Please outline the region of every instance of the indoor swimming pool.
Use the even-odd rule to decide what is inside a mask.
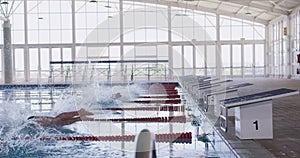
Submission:
[[[179,84],[175,82],[164,82],[160,83],[141,83],[119,84],[107,84],[97,83],[81,85],[71,85],[65,84],[57,85],[53,84],[45,85],[14,85],[1,87],[0,126],[0,157],[134,157],[135,153],[135,137],[144,129],[149,129],[154,135],[156,139],[155,149],[158,157],[235,157],[233,153],[219,135],[217,131],[213,128],[213,123],[200,111],[198,106],[184,90],[180,88]],[[88,115],[94,120],[85,120],[61,127],[43,127],[33,121],[27,119],[31,115],[46,116],[55,116],[61,113],[80,109],[83,108],[93,113],[93,115]],[[114,97],[117,93],[122,95],[114,99]]]

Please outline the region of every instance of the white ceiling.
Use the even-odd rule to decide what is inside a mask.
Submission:
[[[283,15],[289,15],[295,10],[300,8],[300,0],[136,0],[139,1],[148,2],[152,3],[156,3],[180,7],[188,9],[193,9],[212,13],[216,13],[222,15],[224,15],[257,22],[268,25],[267,24],[274,19]]]

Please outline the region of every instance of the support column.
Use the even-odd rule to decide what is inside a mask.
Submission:
[[[30,70],[29,60],[29,56],[28,39],[28,18],[27,11],[28,9],[27,4],[27,0],[24,0],[24,31],[25,39],[24,37],[25,42],[24,53],[24,66],[25,82],[29,82],[30,76],[30,72],[29,68]]]
[[[11,39],[11,27],[10,20],[5,20],[3,24],[4,46],[3,50],[4,54],[4,82],[5,84],[14,82],[13,81],[12,68],[12,56]]]
[[[222,66],[221,51],[220,35],[220,16],[218,13],[216,16],[216,34],[217,38],[216,49],[216,76],[217,78],[221,78],[222,70]]]
[[[270,28],[269,30],[270,25],[266,25],[265,30],[265,50],[264,57],[265,55],[264,62],[265,62],[264,69],[264,76],[266,77],[270,77],[270,71],[271,73],[270,68],[271,70],[270,63],[270,59],[271,61],[270,56],[269,48],[270,46],[270,38],[269,34],[270,32]],[[273,33],[272,31],[271,33]]]
[[[120,21],[120,60],[123,61],[124,59],[124,15],[123,4],[123,0],[120,0],[119,3],[120,13],[119,11]],[[121,78],[124,82],[127,81],[127,65],[126,67],[122,61],[120,64]]]
[[[168,18],[167,16],[168,20],[168,71],[169,69],[168,74],[168,80],[173,79],[173,53],[172,36],[172,21],[171,23],[172,18],[171,11],[171,7],[169,3],[168,8]]]

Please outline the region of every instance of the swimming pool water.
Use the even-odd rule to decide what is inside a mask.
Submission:
[[[94,114],[94,118],[123,118],[148,117],[180,116],[185,115],[187,119],[186,123],[170,122],[165,122],[161,123],[153,122],[113,122],[109,121],[95,122],[80,122],[59,128],[55,127],[44,128],[32,122],[29,122],[25,119],[30,115],[34,114],[45,115],[54,115],[62,111],[74,109],[74,103],[77,109],[83,103],[85,108],[90,109],[96,106],[114,106],[123,107],[160,106],[160,104],[139,104],[116,102],[112,101],[107,104],[99,96],[112,87],[97,87],[91,91],[91,87],[83,89],[77,91],[82,94],[75,93],[71,95],[69,92],[73,90],[65,90],[69,93],[56,93],[56,99],[52,100],[56,104],[49,106],[45,106],[47,110],[43,110],[43,104],[37,104],[39,108],[33,109],[31,101],[28,109],[28,104],[24,98],[24,102],[16,102],[17,99],[8,101],[2,101],[0,111],[1,115],[0,134],[1,138],[0,143],[0,157],[82,157],[134,157],[135,145],[134,141],[85,141],[39,140],[42,138],[49,138],[73,136],[110,136],[137,135],[143,129],[148,129],[155,134],[181,133],[186,132],[192,132],[192,138],[191,143],[183,143],[161,142],[156,143],[157,157],[233,157],[232,153],[226,146],[220,137],[212,130],[203,129],[204,117],[198,109],[198,106],[186,96],[187,100],[185,103],[188,110],[176,112],[156,111],[103,111],[91,110]],[[30,91],[31,94],[39,94],[40,89]],[[44,97],[51,93],[48,92],[43,89]],[[203,135],[204,132],[208,134],[204,139]],[[19,94],[23,90],[18,90]],[[32,114],[32,110],[37,110],[33,113]],[[50,99],[46,97],[45,101]]]

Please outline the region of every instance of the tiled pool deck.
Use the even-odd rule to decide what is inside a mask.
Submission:
[[[278,99],[273,100],[273,139],[249,140],[241,140],[235,136],[234,121],[234,117],[230,118],[229,131],[225,133],[219,130],[222,136],[226,139],[228,143],[235,152],[241,157],[265,158],[274,157],[290,157],[288,158],[296,157],[300,157],[300,116],[300,95],[296,95],[294,96],[286,97]],[[284,87],[300,91],[300,80],[274,79],[234,79],[234,83],[238,83],[245,82],[253,83],[254,85],[249,87],[240,89],[238,93],[240,97],[241,96]]]

